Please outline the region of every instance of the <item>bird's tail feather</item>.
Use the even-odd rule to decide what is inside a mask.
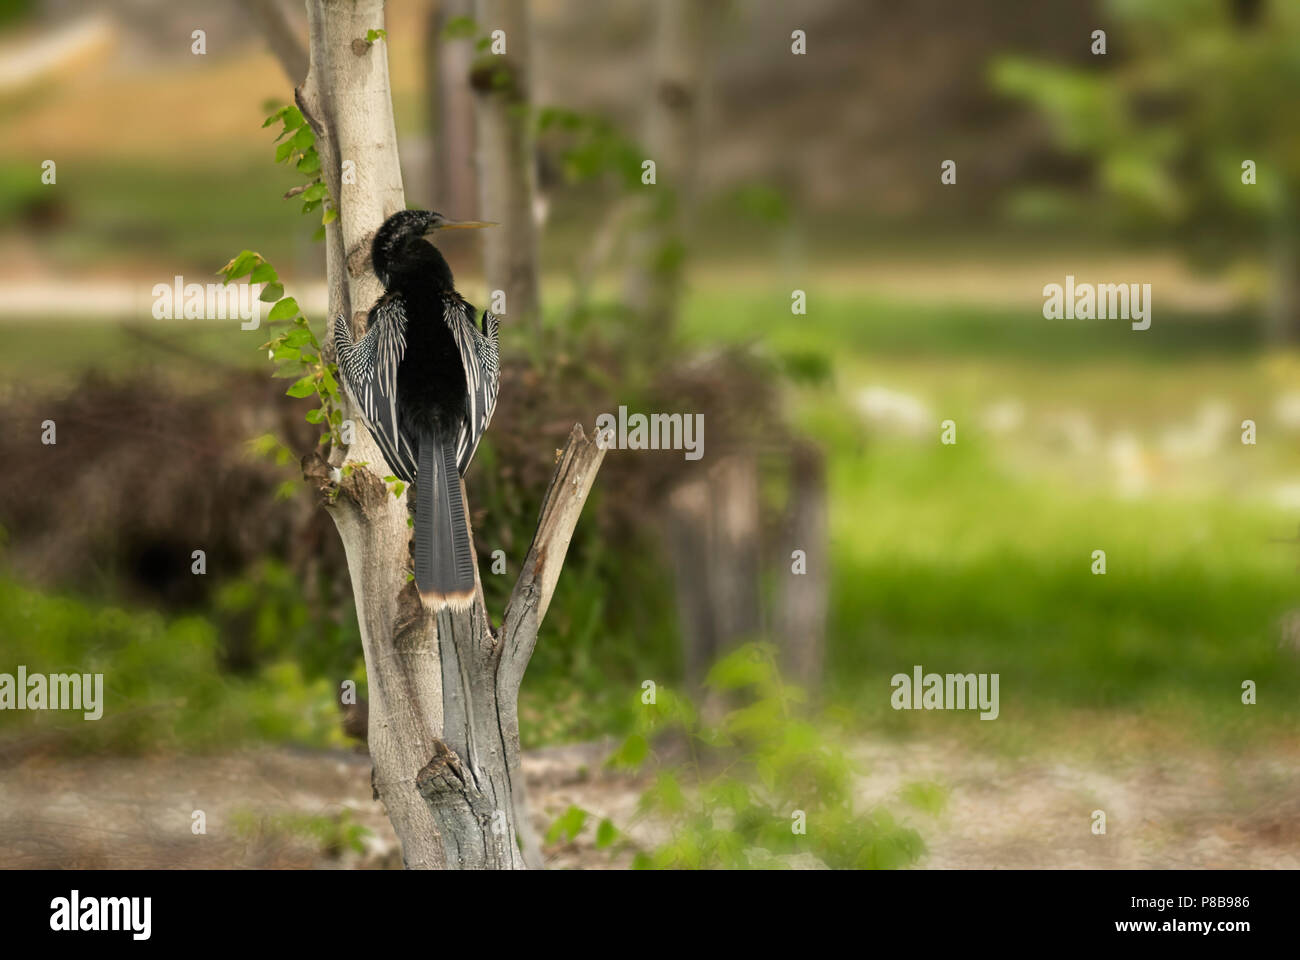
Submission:
[[[427,431],[420,438],[416,484],[415,545],[415,580],[424,606],[436,609],[446,606],[460,609],[469,606],[473,599],[476,587],[473,551],[456,460],[455,441]]]

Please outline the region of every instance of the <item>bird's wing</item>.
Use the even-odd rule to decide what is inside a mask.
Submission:
[[[456,453],[459,472],[463,475],[469,466],[479,443],[490,422],[495,407],[499,385],[499,321],[492,313],[484,311],[483,331],[475,324],[474,309],[462,299],[447,299],[444,318],[453,335],[461,357],[466,381],[466,416],[459,434]]]
[[[400,295],[388,294],[381,298],[370,311],[368,330],[361,340],[354,343],[346,316],[340,314],[335,321],[335,338],[341,377],[353,401],[360,409],[370,430],[394,474],[409,484],[413,482],[417,471],[417,460],[415,447],[400,429],[397,404],[397,373],[405,348],[405,332],[407,321],[404,303]]]

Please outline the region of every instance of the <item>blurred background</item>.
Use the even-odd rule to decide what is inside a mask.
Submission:
[[[528,4],[541,322],[503,327],[505,371],[498,414],[468,478],[480,558],[502,549],[509,572],[482,578],[497,616],[528,547],[554,454],[571,424],[617,410],[705,413],[705,458],[613,450],[595,484],[525,682],[520,710],[531,802],[552,866],[1300,866],[1300,353],[1300,6],[1287,0],[819,0],[592,4],[539,0]],[[207,283],[243,248],[262,253],[323,335],[326,305],[319,217],[283,195],[304,178],[277,159],[267,116],[292,99],[291,64],[307,28],[296,3],[0,0],[0,491],[0,672],[103,672],[105,715],[0,710],[0,866],[400,866],[390,828],[370,792],[360,643],[339,538],[299,478],[318,435],[265,356],[266,333],[229,320],[154,319],[154,284]],[[472,69],[486,28],[457,0],[390,2],[386,42],[408,204],[462,217],[499,217],[478,202]],[[891,676],[925,671],[1000,674],[1000,716],[890,709]],[[1152,284],[1152,321],[1043,319],[1043,287],[1082,282]],[[780,811],[783,776],[811,778],[834,835],[792,839],[716,816],[709,798]],[[755,776],[684,763],[681,742],[710,736],[702,723],[728,728]],[[680,698],[676,735],[649,737],[639,695],[647,679]],[[445,246],[463,293],[487,305],[479,237]],[[758,672],[710,666],[736,648],[766,665]],[[644,157],[658,158],[660,189],[640,183]],[[344,681],[358,683],[362,704],[339,706]]]

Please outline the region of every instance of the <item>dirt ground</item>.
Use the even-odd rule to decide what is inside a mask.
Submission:
[[[858,785],[863,803],[883,803],[920,830],[928,849],[921,868],[1300,868],[1300,766],[1294,757],[1184,757],[1106,769],[973,753],[961,744],[872,741],[859,742],[854,754],[866,772]],[[397,845],[380,804],[370,798],[368,757],[354,753],[259,749],[216,757],[80,758],[28,757],[0,771],[0,868],[389,868],[401,866]],[[594,824],[604,816],[623,826],[632,819],[641,786],[634,778],[602,769],[610,743],[589,743],[532,751],[524,760],[533,818],[540,832],[571,804],[587,809],[594,818],[576,843],[546,846],[549,867],[606,869],[626,866],[629,857],[594,848]],[[903,803],[903,788],[919,781],[940,784],[947,800],[936,814]],[[360,854],[336,839],[354,825],[366,828]],[[1092,813],[1099,808],[1107,813],[1106,835],[1094,835]],[[193,833],[194,811],[204,811],[206,833]],[[630,834],[645,839],[645,825]]]

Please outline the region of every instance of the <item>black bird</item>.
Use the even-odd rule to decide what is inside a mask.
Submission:
[[[376,233],[371,250],[373,269],[387,291],[369,311],[366,335],[354,343],[347,318],[341,314],[334,322],[340,376],[395,475],[415,488],[415,582],[425,606],[463,608],[471,602],[476,586],[472,546],[460,482],[493,415],[499,384],[498,319],[485,310],[480,326],[474,321],[478,311],[456,291],[449,265],[427,237],[438,229],[491,226],[483,221],[453,221],[431,211],[408,210],[391,215]]]

